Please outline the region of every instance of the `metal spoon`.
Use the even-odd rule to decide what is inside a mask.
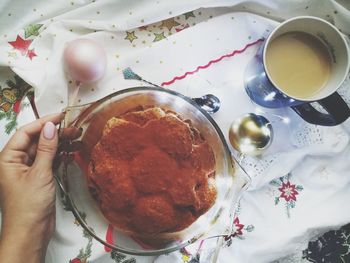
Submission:
[[[211,94],[206,94],[201,97],[197,98],[192,98],[192,100],[196,102],[202,109],[206,111],[210,114],[212,114],[218,111],[221,105],[219,98]],[[129,66],[123,70],[123,75],[125,79],[129,79],[138,80],[151,85],[158,88],[163,88],[163,87],[144,79],[140,76],[134,72],[132,70]]]
[[[219,99],[219,98],[212,94],[207,94],[197,98],[192,98],[193,101],[197,104],[204,110],[210,114],[212,114],[216,112],[220,109],[221,103]]]
[[[229,132],[229,139],[232,147],[242,154],[253,155],[258,155],[262,153],[265,149],[269,147],[272,141],[273,137],[273,130],[270,121],[261,115],[257,115],[253,113],[249,113],[244,115],[233,122],[230,127]]]

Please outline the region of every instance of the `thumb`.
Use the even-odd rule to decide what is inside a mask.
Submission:
[[[58,140],[57,130],[55,125],[51,122],[46,122],[41,132],[38,144],[37,151],[35,159],[33,166],[41,170],[52,170],[52,166],[55,155],[57,150]]]

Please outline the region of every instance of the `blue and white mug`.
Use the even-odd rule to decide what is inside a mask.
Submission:
[[[274,29],[264,42],[253,59],[247,67],[245,74],[245,88],[248,95],[254,102],[263,107],[272,108],[290,107],[306,121],[313,124],[328,126],[332,126],[337,125],[345,121],[350,115],[350,108],[336,91],[344,81],[349,71],[349,48],[345,39],[336,27],[324,20],[316,17],[306,16],[301,16],[287,20]],[[301,32],[313,35],[321,41],[327,49],[330,55],[330,72],[328,80],[316,93],[311,96],[307,97],[291,95],[279,87],[275,82],[266,66],[266,54],[272,41],[277,37],[289,32]],[[317,102],[324,108],[327,113],[321,112],[311,105],[312,102]]]

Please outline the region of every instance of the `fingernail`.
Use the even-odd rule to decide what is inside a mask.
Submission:
[[[46,122],[48,123],[45,123],[43,130],[43,134],[44,138],[48,140],[52,140],[55,137],[56,129],[55,125],[51,122]]]

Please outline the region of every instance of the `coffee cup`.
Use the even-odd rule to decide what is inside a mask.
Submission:
[[[349,71],[349,49],[345,39],[338,29],[328,22],[320,18],[308,16],[301,16],[287,20],[274,29],[265,40],[255,56],[249,64],[245,72],[245,89],[250,98],[259,105],[270,108],[290,107],[306,121],[313,124],[328,126],[338,125],[346,120],[350,115],[350,108],[336,91],[342,85]],[[315,108],[313,102],[320,104],[324,110],[319,111],[320,107]]]

